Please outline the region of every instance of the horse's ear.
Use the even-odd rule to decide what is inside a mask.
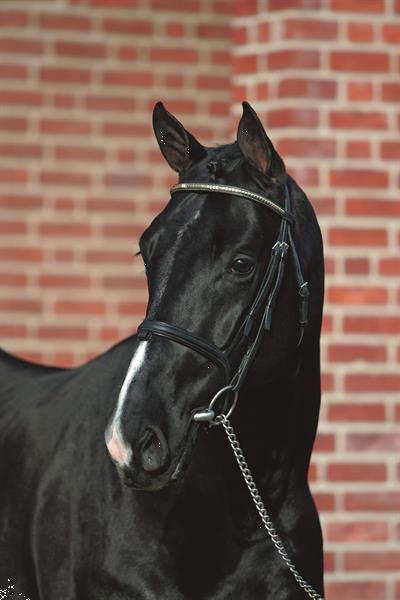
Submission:
[[[183,126],[172,114],[167,111],[160,101],[155,106],[153,112],[153,127],[160,148],[163,155],[171,167],[176,171],[180,173],[187,167],[190,162],[195,162],[203,157],[206,153],[205,149]]]
[[[271,141],[268,137],[256,113],[247,102],[243,102],[243,114],[238,126],[237,141],[240,149],[245,158],[254,165],[264,174],[268,174],[284,183],[286,176],[286,172],[284,164],[282,160],[275,150]]]

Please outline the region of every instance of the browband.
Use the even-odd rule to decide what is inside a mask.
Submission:
[[[276,204],[271,200],[257,193],[241,188],[233,186],[219,184],[199,183],[178,183],[170,189],[171,194],[182,191],[209,192],[215,192],[224,193],[249,199],[269,208],[278,214],[282,218],[293,224],[293,215]]]

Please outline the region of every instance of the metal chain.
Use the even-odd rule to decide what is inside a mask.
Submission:
[[[325,600],[300,574],[290,558],[278,533],[277,532],[260,496],[259,492],[232,426],[226,415],[222,414],[215,418],[215,423],[222,425],[225,431],[239,467],[241,471],[251,496],[266,530],[278,552],[292,574],[298,585],[305,591],[309,598],[316,600]]]

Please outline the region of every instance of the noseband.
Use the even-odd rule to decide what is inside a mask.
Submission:
[[[196,421],[210,421],[214,419],[213,403],[225,392],[234,392],[234,400],[230,412],[236,402],[239,391],[259,349],[265,332],[271,330],[272,315],[282,283],[287,254],[290,248],[300,298],[299,307],[300,345],[307,322],[309,290],[302,274],[299,258],[292,236],[291,227],[294,221],[288,188],[285,185],[285,208],[283,209],[271,200],[261,195],[245,189],[226,185],[203,183],[181,183],[171,187],[171,194],[183,192],[212,193],[221,193],[245,198],[265,206],[280,216],[282,220],[277,241],[274,245],[262,282],[242,324],[228,347],[221,348],[206,340],[179,327],[161,321],[146,320],[138,327],[138,336],[140,340],[147,340],[154,336],[165,338],[190,348],[213,362],[221,370],[226,386],[215,395],[207,411],[199,412],[193,416]],[[247,350],[243,353],[238,369],[233,374],[232,357],[243,340],[247,341]],[[258,329],[254,335],[254,324],[260,318]]]

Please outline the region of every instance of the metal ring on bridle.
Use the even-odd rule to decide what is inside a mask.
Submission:
[[[193,415],[193,420],[196,422],[207,422],[211,425],[216,425],[220,424],[217,418],[224,416],[225,418],[229,418],[236,406],[238,398],[239,393],[232,384],[230,384],[222,388],[215,394],[210,403],[207,409],[198,411]],[[217,416],[213,408],[217,400],[224,394],[229,392],[229,391],[233,392],[233,400],[229,410]]]
[[[219,390],[214,396],[211,401],[209,405],[209,410],[213,410],[213,407],[215,403],[219,398],[221,396],[225,393],[229,392],[230,391],[234,392],[234,394],[232,404],[229,410],[228,411],[223,413],[226,418],[229,418],[233,412],[236,406],[238,398],[239,393],[238,391],[234,391],[234,387],[231,385],[227,385]]]

